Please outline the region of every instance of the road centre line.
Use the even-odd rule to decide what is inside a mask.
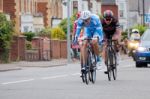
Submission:
[[[36,79],[29,79],[25,80],[22,80],[9,82],[2,83],[2,85],[12,84],[19,83],[27,82],[35,80]]]

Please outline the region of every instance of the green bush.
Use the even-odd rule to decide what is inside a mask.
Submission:
[[[137,25],[133,27],[132,26],[132,30],[134,27],[134,29],[138,29],[140,33],[141,36],[147,28],[146,26],[141,25]]]
[[[13,23],[12,22],[7,20],[5,14],[1,13],[0,14],[0,60],[3,62],[8,62],[9,60],[9,51],[11,44],[13,34],[14,30],[13,27]]]
[[[62,40],[66,39],[66,35],[63,30],[59,27],[54,27],[56,28],[52,28],[51,33],[51,38],[53,39],[57,39]]]
[[[25,36],[26,36],[27,41],[31,41],[34,36],[35,38],[35,33],[31,32],[27,32],[22,34]]]
[[[134,26],[129,29],[130,35],[131,35],[132,28],[133,29],[138,29],[140,33],[141,36],[147,28],[146,26],[140,25],[136,25]],[[123,32],[122,33],[122,39],[123,39],[127,38],[128,34],[128,30],[127,30]]]
[[[63,19],[61,22],[60,21],[59,28],[60,26],[67,35],[67,18]],[[73,25],[76,18],[75,14],[73,14],[70,18],[70,27],[71,33],[73,30]]]
[[[40,36],[45,36],[49,38],[50,38],[51,28],[48,27],[40,31],[37,35]]]

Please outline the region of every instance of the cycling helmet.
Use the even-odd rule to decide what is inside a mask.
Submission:
[[[112,18],[113,16],[113,12],[110,10],[106,10],[105,12],[104,10],[103,17],[106,18]]]
[[[132,29],[132,33],[139,33],[139,30],[137,29]]]
[[[91,12],[89,11],[82,11],[81,15],[81,19],[85,20],[91,17]]]

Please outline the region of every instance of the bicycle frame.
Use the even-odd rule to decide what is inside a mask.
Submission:
[[[89,82],[89,80],[93,82],[91,83],[95,83],[96,77],[96,68],[93,67],[96,67],[96,61],[97,63],[96,59],[96,55],[94,53],[92,42],[92,38],[86,38],[83,40],[87,40],[87,46],[86,44],[87,47],[86,52],[87,50],[87,54],[86,65],[85,70],[86,71],[82,72],[82,77],[83,75],[85,76],[81,78],[83,79],[82,80],[86,82],[87,85]]]

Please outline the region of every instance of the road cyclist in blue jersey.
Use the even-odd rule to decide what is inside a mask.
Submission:
[[[93,14],[89,11],[82,11],[81,14],[80,18],[78,20],[77,24],[77,28],[74,40],[74,42],[77,42],[82,39],[87,38],[92,38],[92,43],[94,52],[97,57],[96,56],[97,61],[96,65],[97,69],[100,69],[102,67],[101,64],[101,55],[100,57],[99,53],[100,55],[99,50],[101,46],[99,46],[103,39],[103,36],[102,25],[100,21],[99,16],[98,16],[95,14]],[[87,40],[83,40],[84,41],[79,43],[80,47],[81,56],[80,54],[81,58],[81,71],[85,69],[85,67],[87,60],[86,62],[87,56],[86,50],[87,44]],[[82,29],[83,31],[84,32],[82,37],[80,39],[79,36]]]

